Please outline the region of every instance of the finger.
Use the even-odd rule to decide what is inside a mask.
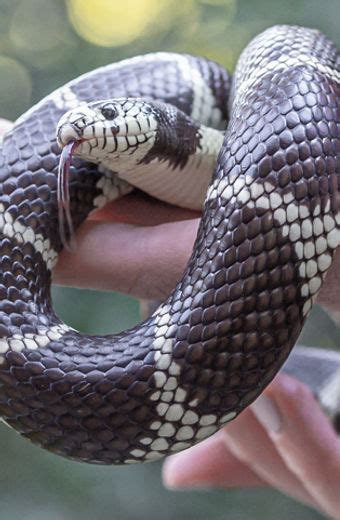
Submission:
[[[265,427],[278,452],[289,470],[295,475],[318,504],[321,509],[333,518],[340,519],[340,498],[339,494],[340,484],[340,440],[330,422],[324,414],[308,388],[296,380],[286,375],[281,375],[270,387],[267,394],[272,401],[279,408],[282,423],[280,429],[272,428],[271,420],[267,421],[266,412],[255,410],[259,419]]]
[[[225,443],[220,431],[205,441],[190,449],[170,457],[166,460],[163,466],[163,480],[165,485],[169,488],[200,488],[221,487],[225,488],[244,487],[257,487],[267,485],[252,470],[242,463],[226,449]]]
[[[140,191],[137,190],[108,204],[103,208],[92,213],[89,217],[92,220],[101,220],[121,222],[146,226],[151,226],[163,223],[196,218],[200,216],[199,212],[177,207],[158,200]]]
[[[311,496],[304,488],[299,479],[288,469],[265,430],[256,418],[250,409],[246,409],[238,418],[227,425],[223,430],[226,447],[245,465],[251,469],[255,474],[270,486],[276,488],[285,493],[302,502],[315,505]]]
[[[190,255],[197,232],[198,220],[190,220],[181,222],[168,223],[152,227],[138,227],[125,224],[88,221],[83,224],[77,234],[77,247],[75,253],[63,252],[60,256],[54,275],[54,282],[59,284],[106,290],[114,290],[133,295],[138,298],[155,299],[162,299],[167,296],[181,276]]]

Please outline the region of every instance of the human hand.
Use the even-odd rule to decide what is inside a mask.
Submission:
[[[296,380],[286,375],[279,375],[259,399],[237,418],[207,440],[192,448],[166,459],[163,470],[163,477],[166,486],[173,489],[195,489],[247,487],[273,487],[294,498],[317,509],[335,520],[340,520],[340,439],[308,388]]]

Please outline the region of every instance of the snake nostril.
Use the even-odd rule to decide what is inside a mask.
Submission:
[[[73,141],[78,141],[81,136],[82,132],[74,126],[74,124],[69,123],[65,123],[58,128],[57,135],[57,139],[60,146],[63,147]]]
[[[77,121],[72,122],[72,124],[76,129],[77,131],[81,131],[87,124],[85,117],[83,117],[76,120]]]

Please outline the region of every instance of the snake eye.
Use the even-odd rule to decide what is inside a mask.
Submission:
[[[108,120],[113,120],[117,115],[117,111],[116,107],[112,104],[108,104],[104,106],[103,106],[101,110],[102,115]]]

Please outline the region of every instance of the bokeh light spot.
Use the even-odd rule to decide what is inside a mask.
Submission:
[[[128,44],[143,36],[148,36],[164,30],[173,23],[175,13],[180,16],[183,11],[183,4],[169,0],[126,0],[122,1],[102,0],[67,0],[67,6],[70,20],[78,34],[87,41],[102,46],[119,46]],[[184,3],[186,11],[192,8],[192,0],[186,0]]]

